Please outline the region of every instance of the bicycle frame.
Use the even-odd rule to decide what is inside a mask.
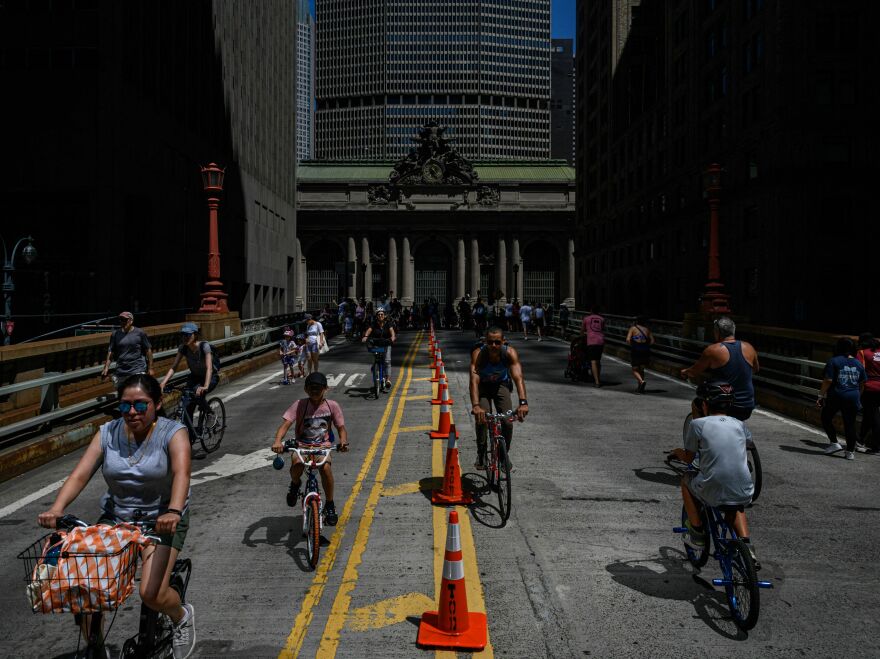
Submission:
[[[306,470],[306,481],[304,493],[301,503],[303,514],[303,533],[308,534],[306,511],[313,499],[317,499],[319,513],[318,518],[319,530],[323,530],[323,503],[320,493],[316,471],[326,463],[332,448],[314,448],[310,449],[297,447],[289,440],[284,447],[288,450],[296,453]]]

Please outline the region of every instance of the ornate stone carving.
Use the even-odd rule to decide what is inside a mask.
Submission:
[[[445,128],[434,122],[427,122],[419,132],[418,137],[414,138],[415,146],[408,155],[398,161],[389,177],[389,183],[393,191],[397,186],[416,185],[457,185],[472,186],[476,184],[479,178],[471,163],[451,147],[449,138],[444,137]]]
[[[377,185],[368,187],[368,203],[371,205],[386,205],[391,203],[393,197],[391,189],[386,185]]]
[[[483,185],[478,188],[476,198],[479,205],[488,207],[497,206],[500,202],[500,191],[495,187]]]

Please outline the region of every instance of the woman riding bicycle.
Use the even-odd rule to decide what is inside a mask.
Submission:
[[[387,320],[385,310],[380,308],[375,312],[375,319],[372,325],[367,330],[362,338],[362,342],[366,342],[370,339],[383,339],[389,341],[393,344],[396,340],[396,333],[392,322]],[[387,345],[385,352],[385,372],[386,378],[384,384],[385,387],[391,387],[391,382],[390,378],[391,372],[391,345]]]
[[[188,657],[195,645],[194,611],[191,604],[182,604],[179,594],[169,586],[171,570],[183,545],[189,526],[191,448],[185,427],[179,423],[157,415],[161,405],[161,388],[155,378],[144,374],[128,376],[118,387],[120,418],[102,425],[91,441],[83,456],[64,483],[51,508],[37,517],[41,526],[54,529],[58,520],[86,486],[99,467],[109,488],[101,500],[102,512],[97,524],[113,525],[122,522],[154,522],[159,542],[143,548],[140,599],[149,607],[168,616],[174,624],[173,654],[176,659]]]
[[[191,321],[182,325],[180,331],[182,342],[171,366],[162,381],[160,386],[163,391],[168,382],[180,365],[181,361],[185,360],[189,369],[186,387],[194,390],[194,395],[188,406],[187,412],[191,417],[197,404],[202,412],[200,419],[205,419],[210,412],[206,402],[206,395],[215,389],[219,381],[219,372],[212,347],[209,342],[201,340],[199,326]]]

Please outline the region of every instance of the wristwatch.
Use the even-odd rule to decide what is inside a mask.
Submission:
[[[526,406],[528,405],[528,401],[525,399],[520,399],[519,401],[519,405],[522,406]]]

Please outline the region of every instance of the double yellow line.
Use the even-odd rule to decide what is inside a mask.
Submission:
[[[403,363],[406,375],[404,379],[399,379],[393,388],[361,468],[358,474],[329,545],[321,558],[311,585],[304,599],[299,613],[279,657],[288,658],[298,657],[313,618],[313,614],[320,602],[328,581],[328,576],[335,563],[346,528],[366,477],[370,471],[396,400],[400,397],[395,423],[398,428],[405,403],[405,396],[400,396],[401,391],[407,392],[412,376],[412,365],[422,340],[423,332],[419,331],[409,348]],[[381,492],[381,480],[384,480],[394,443],[390,438],[385,450],[374,490]],[[345,578],[333,606],[334,610],[345,602],[346,608],[350,602],[350,593],[354,586],[354,580],[348,586]],[[362,555],[362,548],[355,563],[350,559],[346,577],[353,568],[356,581],[357,567]],[[370,522],[376,505],[369,506],[374,495],[371,491],[364,517],[370,516]],[[364,526],[363,519],[358,532],[359,537]],[[337,645],[339,633],[337,629],[335,636]],[[334,620],[331,613],[329,626]]]

